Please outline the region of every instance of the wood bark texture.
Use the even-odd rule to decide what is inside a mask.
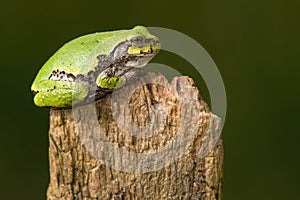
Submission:
[[[49,149],[50,171],[50,181],[47,193],[47,199],[51,200],[92,199],[144,199],[185,199],[220,200],[222,192],[223,172],[223,149],[222,138],[215,135],[217,131],[209,129],[218,129],[220,121],[216,121],[212,127],[212,118],[216,116],[211,113],[208,106],[202,99],[192,79],[184,76],[175,78],[170,82],[162,75],[153,73],[135,83],[121,89],[115,94],[110,94],[95,103],[72,109],[50,109]],[[154,133],[149,135],[133,135],[144,127],[149,127],[144,133]],[[186,138],[193,138],[183,147],[177,147],[185,142]],[[153,155],[149,160],[142,158],[149,155]],[[171,150],[162,152],[166,148],[172,146]],[[193,137],[189,137],[192,131],[196,132]],[[126,158],[122,152],[129,152]]]

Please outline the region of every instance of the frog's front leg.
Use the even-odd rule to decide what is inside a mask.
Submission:
[[[96,84],[101,88],[105,89],[112,90],[116,88],[119,88],[123,86],[130,81],[134,81],[138,79],[142,74],[142,69],[132,68],[126,69],[128,70],[124,70],[120,73],[117,69],[111,68],[107,68],[109,69],[105,70],[99,74],[96,80]]]
[[[55,80],[44,80],[39,82],[39,87],[38,91],[34,91],[36,94],[34,98],[34,101],[37,106],[44,107],[55,107],[59,108],[66,107],[70,107],[75,104],[82,102],[84,100],[88,93],[87,89],[81,84],[76,82],[65,81]]]

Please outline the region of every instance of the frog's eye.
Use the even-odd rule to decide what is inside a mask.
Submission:
[[[144,38],[140,36],[136,37],[135,37],[131,39],[131,42],[135,44],[139,44],[144,42]]]

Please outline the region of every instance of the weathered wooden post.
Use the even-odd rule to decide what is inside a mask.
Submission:
[[[162,84],[147,84],[147,79],[139,81],[140,86],[133,91],[131,86],[124,87],[118,96],[111,94],[91,105],[87,105],[72,109],[51,109],[50,114],[49,147],[50,169],[50,182],[46,198],[50,200],[85,199],[193,199],[210,200],[221,200],[223,175],[223,148],[222,139],[219,135],[218,131],[220,124],[219,118],[212,114],[207,105],[200,96],[197,88],[189,77],[177,77],[169,84],[164,76],[153,73],[150,77],[151,81]],[[148,131],[155,131],[149,135],[134,135],[133,132],[144,127],[148,127]],[[126,108],[118,103],[123,97],[127,103]],[[98,120],[96,126],[94,118]],[[133,123],[135,126],[129,131]],[[126,99],[129,94],[130,98]],[[117,118],[114,113],[118,114]]]

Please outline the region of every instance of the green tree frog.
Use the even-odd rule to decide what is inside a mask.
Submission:
[[[149,33],[145,27],[141,26],[137,26],[129,30],[121,30],[95,33],[79,37],[67,43],[58,50],[43,66],[38,73],[32,85],[31,89],[35,95],[34,102],[37,106],[44,107],[52,107],[61,108],[70,107],[73,105],[88,103],[90,101],[104,97],[115,88],[121,87],[127,82],[139,76],[140,68],[144,66],[157,54],[160,49],[160,43],[157,37]]]

